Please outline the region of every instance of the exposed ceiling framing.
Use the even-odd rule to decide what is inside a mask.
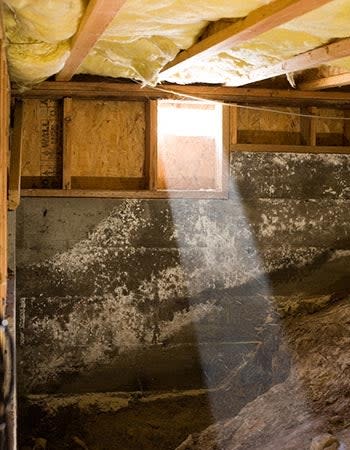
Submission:
[[[346,72],[340,74],[332,75],[303,82],[297,85],[299,89],[304,90],[314,91],[333,88],[337,87],[341,87],[350,85],[350,72]]]
[[[152,99],[178,99],[182,97],[191,96],[211,100],[217,100],[231,103],[244,104],[299,106],[303,105],[328,106],[350,107],[350,92],[313,92],[294,90],[251,88],[237,88],[222,86],[165,85],[163,90],[162,88],[142,87],[135,83],[131,83],[73,81],[69,82],[44,82],[30,90],[22,92],[13,90],[13,95],[19,98],[62,98],[66,97],[87,98]]]
[[[304,70],[319,66],[350,55],[350,38],[345,38],[312,50],[298,55],[274,65],[261,69],[254,70],[250,73],[248,78],[242,78],[239,85],[243,85],[286,74]]]
[[[94,46],[126,1],[127,0],[90,0],[85,13],[82,19],[78,30],[72,40],[71,54],[60,73],[56,77],[57,80],[62,81],[69,81],[76,72],[83,60]]]
[[[209,24],[199,41],[186,50],[181,51],[177,56],[160,71],[160,80],[170,80],[174,74],[181,74],[184,69],[192,69],[199,62],[216,55],[225,50],[232,48],[239,48],[240,44],[246,43],[263,34],[334,1],[335,0],[275,0],[253,11],[244,18],[239,20],[235,18],[218,20]],[[350,57],[350,36],[336,40],[330,41],[326,44],[303,53],[297,54],[276,64],[267,64],[263,67],[252,67],[248,75],[236,76],[232,82],[233,87],[243,86],[283,75],[296,75],[298,90],[314,91],[350,85],[350,73],[345,69],[340,73],[334,73],[320,74],[320,66],[331,63],[341,58]],[[77,32],[71,40],[71,52],[63,68],[56,76],[56,81],[65,82],[70,81],[81,65],[84,59],[91,51],[106,29],[119,13],[126,0],[90,0],[81,21]],[[318,68],[318,74],[312,79],[306,77],[304,71],[311,68]],[[226,82],[226,86],[230,86],[230,82]],[[213,92],[218,93],[213,86]]]
[[[161,72],[163,78],[173,74],[185,68],[190,67],[193,62],[218,54],[220,52],[250,40],[274,28],[314,10],[330,2],[332,0],[277,0],[272,3],[263,6],[252,12],[245,18],[210,36],[195,44],[187,50],[180,52],[176,58],[166,66]]]

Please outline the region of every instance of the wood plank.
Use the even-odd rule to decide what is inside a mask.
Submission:
[[[238,144],[231,147],[231,151],[236,152],[271,152],[294,153],[301,153],[324,154],[350,154],[350,146],[317,146],[295,145],[280,145],[258,144]]]
[[[234,85],[236,86],[241,86],[273,77],[308,69],[316,67],[350,55],[350,38],[345,38],[309,51],[295,56],[274,65],[252,70],[247,77],[242,77],[239,82]]]
[[[305,115],[300,117],[300,121],[301,143],[302,145],[311,146],[316,146],[317,128],[317,119],[310,117],[306,117],[306,115],[312,115],[316,116],[318,110],[314,107],[308,107],[304,108],[301,108],[301,113]]]
[[[72,177],[72,189],[97,190],[139,190],[146,189],[146,183],[144,177],[140,178],[112,177]]]
[[[74,75],[84,59],[96,43],[124,4],[126,0],[90,0],[87,7],[84,15],[81,21],[77,32],[74,36],[71,43],[71,53],[60,73],[56,77],[57,80],[64,81],[68,81]]]
[[[66,189],[71,189],[72,185],[71,183],[72,171],[72,119],[73,107],[71,98],[64,98],[63,115],[64,119],[63,128],[63,174],[62,172],[63,188]],[[85,137],[88,139],[88,136]]]
[[[313,91],[333,88],[337,87],[341,87],[350,85],[350,72],[339,74],[316,79],[305,81],[298,84],[298,89],[309,91]]]
[[[103,98],[128,100],[161,99],[176,99],[187,98],[181,96],[192,96],[204,99],[223,101],[240,104],[295,106],[308,105],[350,106],[350,92],[311,92],[292,89],[285,90],[279,89],[273,89],[220,86],[176,85],[172,84],[155,87],[142,87],[135,83],[101,82],[89,82],[44,82],[24,92],[13,89],[13,95],[18,98],[41,98],[60,99],[68,96],[74,98]]]
[[[230,136],[229,137],[230,145],[234,145],[238,143],[238,109],[236,106],[232,105],[229,109],[229,119],[230,123],[229,128],[229,132]]]
[[[22,158],[23,140],[23,105],[21,101],[16,103],[14,118],[14,128],[10,156],[9,190],[8,199],[8,209],[15,210],[19,206],[20,200]]]
[[[21,176],[21,189],[61,189],[62,185],[62,176],[51,177],[31,176]]]
[[[214,190],[208,191],[152,191],[148,190],[134,191],[113,191],[107,190],[103,191],[97,190],[76,190],[72,189],[70,190],[40,189],[26,189],[21,191],[21,196],[26,197],[51,197],[80,198],[145,198],[143,199],[152,198],[156,198],[160,199],[173,198],[214,199],[227,199],[228,197],[227,193],[222,191],[218,192]]]
[[[344,120],[343,127],[343,144],[346,145],[350,145],[350,116],[350,110],[345,110],[344,113],[344,117],[348,119],[349,119],[349,120]]]
[[[97,100],[73,99],[73,108],[71,126],[71,143],[72,147],[71,176],[80,177],[113,177],[140,178],[144,177],[145,153],[145,133],[146,123],[144,101],[128,102],[108,100]]]
[[[217,177],[217,189],[222,191],[226,195],[228,196],[229,188],[230,155],[230,149],[232,141],[231,139],[232,137],[231,133],[232,127],[232,120],[231,109],[233,112],[233,119],[234,121],[235,112],[236,110],[236,121],[237,119],[237,108],[231,108],[227,106],[223,106],[222,115],[222,142],[221,155],[219,155],[217,160],[219,164],[217,170],[218,170]]]
[[[292,20],[318,8],[330,2],[332,0],[277,0],[263,6],[252,12],[244,19],[239,21],[195,44],[190,48],[179,53],[175,59],[164,67],[160,72],[162,80],[184,69],[189,67],[199,60],[210,57],[232,47],[253,39],[262,34],[274,28]]]
[[[5,306],[7,291],[7,189],[8,167],[9,131],[9,113],[10,109],[9,96],[9,83],[7,69],[7,65],[4,39],[0,39],[0,44],[0,318],[3,318],[5,314]],[[0,9],[0,28],[2,31],[2,9]],[[0,30],[0,35],[3,36],[3,32]]]
[[[275,130],[238,130],[238,144],[253,144],[260,145],[258,144],[279,145],[301,145],[301,136],[300,132],[281,131]]]
[[[157,182],[157,146],[158,134],[157,111],[157,100],[149,100],[147,105],[146,136],[146,153],[148,156],[149,190],[155,190]]]
[[[61,176],[62,168],[62,117],[60,101],[46,98],[47,99],[24,99],[23,104],[23,129],[22,176],[47,178]]]

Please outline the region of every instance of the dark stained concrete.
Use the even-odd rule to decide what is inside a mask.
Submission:
[[[142,396],[155,391],[166,393],[196,391],[202,400],[202,423],[189,432],[197,431],[218,418],[237,413],[241,407],[287,376],[288,352],[278,352],[277,337],[283,332],[278,318],[297,305],[303,312],[314,309],[312,298],[328,298],[350,291],[350,200],[349,155],[301,155],[269,153],[265,154],[234,154],[231,159],[230,200],[23,199],[17,218],[17,242],[19,333],[19,387],[22,394],[76,394],[123,391],[131,396],[136,391]],[[230,386],[231,396],[212,396],[207,388],[226,391],[222,386]],[[251,359],[252,363],[241,370],[242,364]],[[175,447],[187,436],[177,437]],[[129,443],[124,448],[140,448]],[[232,376],[239,369],[239,378]],[[166,413],[172,415],[169,405]]]

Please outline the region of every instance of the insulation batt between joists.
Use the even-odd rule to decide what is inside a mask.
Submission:
[[[78,72],[108,76],[130,78],[152,85],[162,80],[159,71],[182,49],[189,48],[203,32],[209,22],[225,18],[243,18],[252,11],[270,2],[269,0],[180,0],[128,0],[79,68]],[[350,0],[334,0],[329,4],[264,34],[248,43],[221,53],[171,77],[166,80],[181,83],[203,82],[235,84],[252,69],[267,66],[324,44],[333,39],[350,36]],[[23,84],[36,83],[60,71],[69,55],[70,38],[75,34],[87,3],[82,0],[6,0],[5,20],[8,43],[7,48],[12,79]],[[334,62],[339,66],[343,62]]]

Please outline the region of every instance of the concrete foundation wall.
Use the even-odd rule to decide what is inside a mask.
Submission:
[[[259,330],[270,314],[278,314],[273,298],[321,295],[349,289],[350,233],[350,157],[346,155],[242,154],[231,155],[230,200],[140,200],[23,198],[17,216],[19,388],[22,393],[75,393],[103,391],[153,391],[215,387],[259,345]]]

